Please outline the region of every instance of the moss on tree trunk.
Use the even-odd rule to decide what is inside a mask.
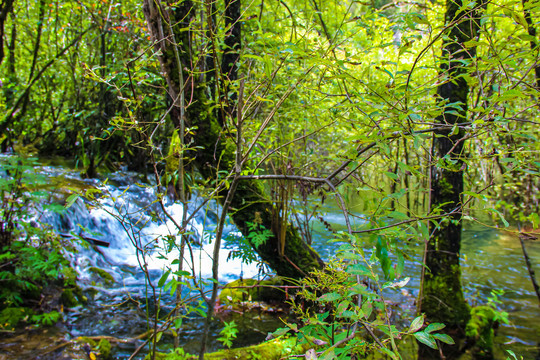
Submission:
[[[438,99],[443,107],[443,113],[436,119],[440,124],[449,126],[434,133],[432,154],[433,164],[430,170],[431,185],[430,210],[448,214],[439,224],[431,224],[431,235],[426,248],[426,264],[427,268],[423,282],[421,305],[421,311],[425,313],[430,322],[440,322],[446,324],[446,332],[454,338],[458,346],[443,346],[443,352],[447,358],[454,358],[460,351],[459,340],[465,338],[465,327],[470,317],[469,308],[465,301],[461,287],[460,251],[462,227],[461,216],[462,195],[464,186],[463,175],[466,166],[463,155],[465,134],[458,126],[467,120],[469,86],[466,80],[469,64],[475,58],[475,49],[465,47],[464,43],[477,37],[479,20],[478,15],[485,4],[481,4],[469,12],[462,12],[463,1],[459,0],[447,0],[445,19],[447,24],[456,23],[450,29],[448,36],[443,40],[442,63],[440,73],[448,79],[437,88]],[[439,351],[420,345],[419,359],[432,359],[440,357]]]

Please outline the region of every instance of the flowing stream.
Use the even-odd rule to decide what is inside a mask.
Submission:
[[[67,330],[72,337],[105,335],[131,339],[149,329],[147,318],[153,311],[149,279],[155,286],[167,267],[174,267],[173,259],[178,259],[178,250],[166,242],[179,243],[178,230],[171,219],[166,216],[156,198],[155,187],[138,174],[119,171],[99,180],[81,180],[78,173],[63,166],[48,164],[38,170],[50,179],[49,183],[57,201],[64,201],[69,192],[97,189],[101,192],[92,203],[81,196],[63,213],[46,212],[35,216],[42,222],[49,225],[65,238],[83,238],[90,246],[77,245],[79,251],[70,259],[79,274],[79,283],[89,300],[87,304],[66,311]],[[500,326],[496,339],[495,351],[497,359],[506,359],[505,349],[510,349],[528,359],[534,359],[538,354],[538,342],[540,338],[540,310],[528,275],[518,239],[509,233],[488,227],[466,223],[462,248],[463,285],[468,299],[474,304],[485,304],[492,290],[503,290],[501,309],[509,313],[510,324]],[[203,282],[211,277],[213,234],[220,209],[216,202],[208,202],[192,215],[189,231],[193,246],[187,265],[192,268],[197,278]],[[256,278],[261,276],[261,269],[255,264],[245,264],[239,259],[230,258],[236,247],[226,241],[220,252],[220,282],[225,283],[240,278]],[[247,319],[234,346],[256,343],[264,340],[267,332],[279,327],[279,319],[262,313],[255,319]],[[421,245],[414,253],[414,261],[406,261],[404,275],[413,279],[406,287],[388,296],[395,302],[402,303],[403,308],[411,309],[419,288]],[[181,333],[182,345],[187,351],[196,352],[202,332],[203,321],[200,317],[190,316],[183,322]],[[337,245],[329,242],[332,236],[321,223],[314,223],[314,247],[326,260],[332,256]],[[540,274],[540,241],[528,241],[526,245],[533,264]],[[182,205],[165,199],[164,208],[179,223],[182,217]],[[339,211],[329,209],[324,219],[335,228],[343,228],[343,219]],[[174,299],[166,292],[159,294],[162,314],[171,311]],[[127,358],[138,344],[123,344],[116,352],[115,358]],[[219,350],[220,344],[215,340],[222,325],[218,322],[212,325],[211,350]],[[224,237],[240,236],[237,229],[228,222]],[[190,202],[188,215],[201,204],[202,200],[194,197]],[[114,278],[105,281],[96,268],[104,270]],[[189,296],[192,290],[184,286],[183,296]],[[167,350],[172,342],[168,340],[160,349]],[[0,359],[2,359],[2,344],[0,344]]]

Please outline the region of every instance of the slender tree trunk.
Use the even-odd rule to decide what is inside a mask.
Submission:
[[[8,69],[8,81],[16,85],[17,81],[16,60],[16,54],[15,54],[17,39],[17,29],[16,24],[14,20],[14,16],[12,13],[11,17],[12,21],[10,41],[7,43],[8,53],[7,65]],[[4,94],[7,108],[11,108],[13,104],[14,96],[14,91],[13,87],[3,84]]]
[[[458,125],[467,121],[469,87],[464,75],[468,72],[468,64],[475,58],[475,48],[465,48],[464,43],[477,37],[479,28],[478,15],[481,11],[480,7],[466,12],[462,12],[463,0],[447,0],[445,18],[448,25],[455,23],[450,29],[448,37],[443,40],[441,75],[448,78],[437,88],[438,100],[445,109],[437,119],[440,124],[450,125],[448,129],[434,132],[432,154],[433,161],[430,171],[431,189],[430,210],[452,214],[437,224],[431,223],[430,230],[431,235],[426,248],[426,270],[423,281],[423,298],[419,299],[421,311],[425,313],[430,322],[440,322],[446,324],[446,332],[457,340],[464,338],[465,326],[470,317],[469,308],[465,301],[461,286],[460,251],[462,226],[461,217],[462,194],[464,182],[463,175],[466,165],[463,160],[464,132]],[[418,356],[422,359],[436,359],[440,357],[441,352],[421,345]],[[442,346],[442,353],[450,359],[460,350],[458,346]]]
[[[221,121],[209,105],[204,84],[193,84],[193,78],[186,70],[196,66],[191,63],[192,56],[189,38],[189,19],[195,15],[192,1],[183,1],[170,12],[159,11],[160,3],[152,0],[144,0],[143,9],[156,49],[160,51],[159,59],[167,84],[169,97],[174,100],[179,98],[180,91],[185,91],[186,107],[186,121],[192,129],[197,129],[193,137],[193,147],[197,148],[193,162],[205,179],[218,179],[220,172],[231,170],[235,163],[236,144],[228,132],[224,131]],[[295,228],[287,226],[284,254],[280,254],[279,220],[274,217],[273,205],[266,195],[261,183],[254,180],[240,180],[234,197],[230,202],[230,209],[233,220],[245,237],[249,234],[248,223],[257,223],[272,231],[274,235],[258,247],[253,245],[254,249],[267,264],[279,275],[296,278],[304,276],[311,271],[322,268],[324,264],[316,252],[303,242]],[[237,50],[229,54],[236,58],[223,64],[220,69],[229,69],[227,76],[230,79],[237,64]],[[175,109],[170,113],[175,126],[179,126],[179,112]],[[186,80],[183,89],[179,85],[179,71],[184,71],[183,76]],[[226,47],[229,51],[240,45],[238,39]],[[239,16],[240,11],[230,9],[229,17]],[[228,1],[229,6],[240,6],[240,1]],[[239,25],[238,18],[229,21],[235,26]],[[221,192],[219,200],[223,201],[225,192]],[[167,19],[170,13],[175,19]],[[176,59],[175,50],[180,58]],[[229,36],[235,35],[233,30]],[[225,77],[220,73],[219,78]],[[220,85],[218,89],[225,88]]]
[[[5,23],[7,19],[7,17],[13,10],[13,8],[14,0],[2,0],[0,3],[0,64],[2,63],[4,56],[4,34],[5,36],[4,27]]]

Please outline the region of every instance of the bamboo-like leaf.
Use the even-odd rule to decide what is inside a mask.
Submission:
[[[171,271],[169,270],[162,275],[158,282],[158,287],[163,287],[166,282]]]

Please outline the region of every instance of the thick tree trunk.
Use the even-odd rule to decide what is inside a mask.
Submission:
[[[196,129],[192,146],[197,149],[193,162],[204,178],[211,179],[218,179],[220,172],[232,170],[235,161],[236,146],[233,140],[223,128],[221,121],[212,109],[211,103],[206,95],[205,84],[194,84],[193,79],[185,69],[195,65],[191,65],[192,54],[189,45],[189,19],[194,15],[193,4],[189,1],[183,1],[170,12],[162,11],[166,4],[159,10],[154,0],[144,0],[143,8],[149,28],[156,46],[156,50],[160,50],[159,58],[168,87],[168,94],[172,100],[179,99],[180,91],[185,91],[185,99],[191,99],[190,105],[185,108],[185,120],[192,129]],[[316,252],[303,242],[297,231],[292,226],[288,226],[284,254],[279,251],[278,225],[279,221],[274,215],[272,202],[266,197],[262,184],[254,180],[240,180],[230,207],[233,220],[245,237],[249,234],[248,223],[257,223],[272,231],[273,235],[262,245],[251,244],[259,255],[278,275],[296,278],[302,277],[311,271],[322,268],[324,264]],[[226,70],[228,74],[219,74],[228,80],[236,78],[239,40],[229,39],[227,45],[221,70]],[[232,25],[229,37],[240,36],[238,18],[232,19],[240,16],[240,1],[227,1],[226,23]],[[180,120],[179,104],[170,114],[178,128]],[[229,102],[223,113],[230,114],[232,106]],[[185,79],[185,86],[180,85],[180,78]],[[171,34],[169,23],[174,24]],[[220,199],[225,199],[222,192]],[[182,65],[177,64],[179,59]],[[229,89],[227,86],[220,89]]]
[[[464,76],[467,72],[467,63],[475,57],[475,49],[465,48],[464,43],[477,37],[478,31],[477,13],[482,10],[478,8],[467,13],[459,12],[463,5],[461,0],[447,0],[446,23],[458,22],[451,29],[447,37],[443,42],[443,63],[441,67],[441,76],[447,76],[446,81],[438,87],[437,91],[439,100],[445,107],[442,115],[437,118],[438,122],[445,125],[450,125],[447,130],[438,131],[433,137],[432,164],[430,172],[431,186],[430,207],[432,211],[436,210],[452,214],[437,224],[431,224],[430,234],[432,235],[428,242],[426,250],[426,264],[427,268],[423,281],[421,309],[430,322],[438,322],[446,324],[446,332],[457,340],[464,337],[465,326],[470,317],[469,308],[465,301],[461,287],[460,251],[462,227],[460,207],[462,203],[464,161],[464,132],[456,127],[467,120],[469,86]],[[421,345],[419,353],[421,359],[435,359],[440,357],[439,352]],[[452,354],[459,350],[459,346],[443,346],[443,353],[452,359]]]

